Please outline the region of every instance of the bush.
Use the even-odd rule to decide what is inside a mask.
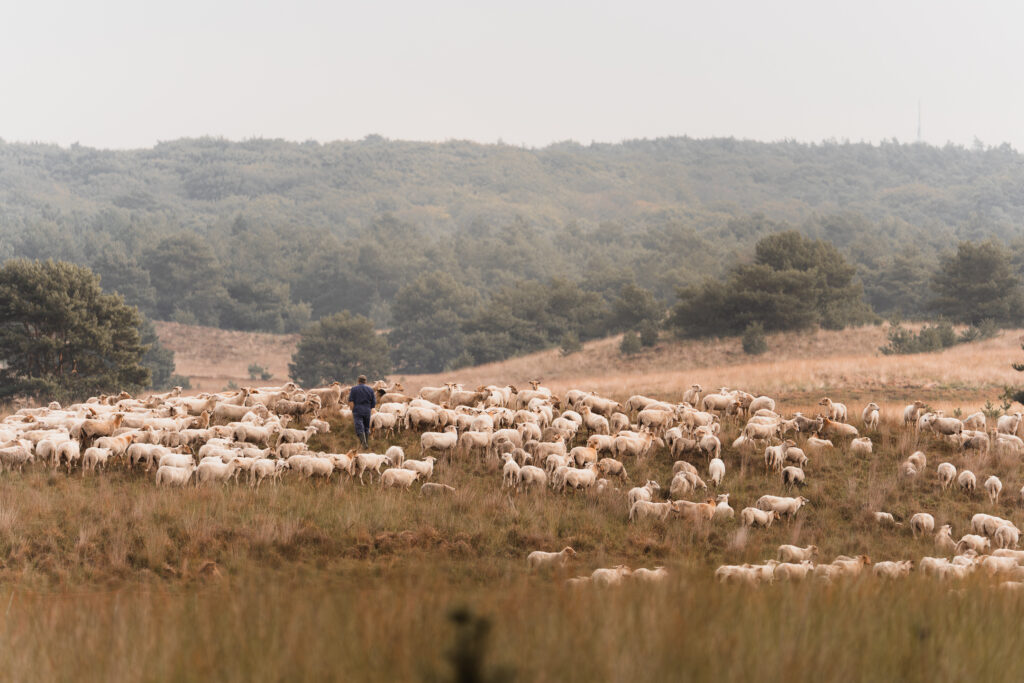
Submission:
[[[322,319],[304,330],[289,367],[289,376],[300,385],[310,387],[332,382],[353,383],[358,375],[364,374],[373,379],[385,377],[391,370],[388,344],[384,336],[376,333],[372,321],[362,316],[343,312]]]
[[[272,379],[272,373],[257,363],[253,363],[248,368],[249,377],[253,380],[260,379],[265,381]]]
[[[633,330],[625,333],[620,344],[620,352],[626,355],[634,355],[640,352],[642,348],[640,337]]]
[[[959,340],[951,324],[947,321],[941,321],[933,325],[924,325],[917,334],[905,328],[898,323],[892,324],[887,336],[889,344],[879,349],[884,355],[892,355],[924,353],[937,351],[954,346]]]
[[[640,342],[643,347],[652,347],[657,344],[659,336],[659,327],[654,321],[648,320],[641,325],[639,329],[639,334]]]
[[[1001,330],[998,324],[992,319],[986,319],[977,324],[969,327],[961,333],[957,339],[957,343],[969,343],[993,338],[999,334]]]
[[[570,331],[563,335],[560,341],[560,352],[562,356],[567,356],[580,351],[583,349],[583,345],[578,336],[575,332]]]
[[[190,382],[190,377],[178,374],[172,374],[168,381],[168,387],[180,386],[184,390],[189,390],[193,388]]]
[[[748,324],[742,336],[742,345],[744,352],[750,355],[760,355],[768,350],[767,341],[763,325],[759,322],[753,322]]]

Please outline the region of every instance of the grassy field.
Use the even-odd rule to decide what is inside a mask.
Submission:
[[[458,488],[450,497],[433,498],[340,480],[317,484],[288,475],[280,486],[155,490],[151,474],[115,469],[95,477],[34,470],[0,475],[0,604],[7,647],[0,649],[0,670],[15,680],[312,679],[381,680],[453,680],[454,661],[482,650],[483,680],[840,680],[1021,680],[1016,631],[1024,601],[979,575],[960,585],[919,578],[888,584],[868,577],[828,587],[812,582],[751,588],[718,585],[711,578],[716,565],[769,560],[780,543],[818,544],[821,559],[865,553],[876,561],[938,555],[930,539],[914,540],[904,528],[879,529],[869,513],[882,508],[904,520],[923,510],[965,534],[973,513],[992,512],[1024,524],[1018,491],[1024,483],[1024,468],[1017,458],[964,456],[902,428],[896,412],[907,395],[971,412],[993,395],[1016,345],[1015,333],[1000,338],[930,356],[897,358],[888,368],[922,385],[881,387],[859,384],[858,375],[874,371],[844,356],[803,361],[770,359],[706,369],[706,386],[725,384],[758,389],[778,371],[789,390],[776,393],[783,410],[813,413],[820,387],[800,385],[799,366],[831,363],[838,374],[826,383],[837,400],[848,399],[855,425],[864,402],[874,399],[888,409],[871,458],[856,458],[839,449],[807,466],[809,506],[793,521],[746,533],[734,522],[693,526],[681,520],[628,522],[625,490],[651,476],[667,487],[672,462],[664,451],[646,462],[627,462],[631,481],[606,494],[511,494],[500,489],[500,475],[475,459],[440,464],[435,479]],[[787,494],[777,475],[766,475],[761,459],[728,449],[740,426],[725,424],[725,485],[737,512],[765,493]],[[663,585],[628,584],[615,589],[568,588],[562,579],[621,563],[636,567],[667,566],[671,575]],[[984,495],[939,491],[934,467],[943,460],[1004,481],[1004,497],[993,507]],[[566,573],[527,573],[524,556],[533,549],[556,550],[571,544],[579,554]],[[929,455],[925,476],[909,481],[897,477],[897,463],[919,447]],[[334,421],[332,431],[313,445],[336,453],[355,445],[351,426]],[[623,399],[636,386],[625,382],[607,393]],[[476,369],[459,378],[471,383],[494,370]],[[397,439],[415,457],[415,439],[404,434]],[[461,627],[450,615],[460,608],[471,615]],[[690,381],[674,380],[669,397]],[[929,372],[946,372],[924,387]]]

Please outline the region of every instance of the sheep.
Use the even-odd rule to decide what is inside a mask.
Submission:
[[[951,525],[947,524],[941,527],[934,537],[936,547],[938,550],[952,554],[955,551],[956,543],[952,535],[952,529]]]
[[[812,436],[807,439],[805,443],[805,448],[812,453],[819,456],[825,450],[834,448],[833,442],[830,440],[818,438]]]
[[[752,527],[757,526],[770,527],[778,515],[774,510],[770,511],[765,511],[752,507],[747,507],[742,510],[740,516],[743,527]]]
[[[719,458],[715,457],[710,461],[708,468],[709,477],[713,486],[718,487],[720,486],[724,478],[726,470],[724,462]]]
[[[440,452],[442,456],[447,455],[450,457],[454,455],[456,447],[458,443],[458,435],[455,427],[451,426],[446,428],[444,432],[425,432],[421,434],[420,443],[421,456],[431,451],[435,450]]]
[[[72,466],[76,461],[81,460],[81,448],[80,443],[76,440],[72,439],[58,444],[54,454],[53,466],[55,470],[63,459],[66,462],[69,473]]]
[[[187,485],[196,469],[194,465],[186,467],[162,466],[158,468],[155,477],[155,483],[157,487],[164,486],[172,486],[183,487]]]
[[[698,384],[693,384],[690,388],[685,391],[683,395],[682,400],[692,406],[697,406],[701,393],[703,393],[703,388]]]
[[[968,494],[972,494],[976,490],[977,481],[975,475],[969,470],[962,470],[957,478],[957,483],[961,490]]]
[[[831,435],[842,437],[858,437],[858,430],[852,425],[851,425],[825,418],[822,421],[822,426],[821,433]]]
[[[813,572],[813,563],[807,560],[795,563],[787,562],[781,562],[774,566],[773,577],[774,581],[800,581],[805,579],[809,573]]]
[[[624,482],[628,480],[628,475],[623,463],[612,458],[604,458],[597,462],[599,468],[604,475],[611,476],[618,476]]]
[[[1015,526],[1011,521],[997,516],[981,513],[972,516],[971,523],[971,527],[972,533],[980,534],[993,537],[998,528],[1005,525]]]
[[[761,410],[765,409],[774,412],[776,404],[775,400],[767,396],[758,396],[752,400],[747,409],[750,414],[754,414]]]
[[[569,562],[572,557],[575,557],[576,553],[572,547],[567,546],[558,552],[533,551],[527,557],[527,565],[530,570],[536,570],[548,568],[564,568]]]
[[[933,532],[935,525],[935,521],[933,515],[926,513],[916,513],[910,518],[909,523],[913,537],[916,538],[920,534],[929,534]]]
[[[788,466],[783,469],[782,473],[783,483],[788,486],[792,486],[796,485],[801,487],[806,486],[805,476],[804,472],[801,468],[793,466]]]
[[[914,467],[920,471],[925,469],[927,464],[927,459],[925,454],[921,451],[917,451],[908,457],[907,461],[914,465]]]
[[[944,491],[948,489],[956,478],[957,472],[955,466],[948,462],[943,462],[938,466],[937,471],[938,476],[942,490]]]
[[[1020,533],[1018,529],[1010,523],[997,528],[993,536],[993,540],[996,546],[1001,549],[1011,548],[1015,548],[1019,545]]]
[[[873,513],[874,520],[882,525],[893,526],[897,526],[897,523],[894,517],[891,513],[882,511],[877,511]]]
[[[963,430],[963,424],[959,419],[950,417],[934,416],[930,421],[929,426],[934,433],[941,436],[946,436],[959,435]]]
[[[647,583],[653,583],[660,582],[667,578],[668,573],[665,567],[661,566],[657,566],[653,570],[644,568],[639,568],[632,571],[632,579]]]
[[[376,472],[380,477],[381,473],[380,468],[385,464],[390,465],[392,464],[387,455],[371,453],[363,453],[357,454],[350,452],[350,457],[353,457],[353,466],[358,474],[360,484],[363,485],[363,476],[365,472],[370,471],[372,480],[372,473]]]
[[[436,458],[432,456],[419,460],[406,460],[400,466],[400,468],[417,472],[420,477],[424,480],[430,479],[433,475]],[[394,461],[390,463],[394,466]]]
[[[876,403],[870,402],[865,408],[862,413],[862,420],[864,423],[867,430],[877,431],[880,422],[879,407]]]
[[[87,448],[83,456],[82,463],[82,472],[84,477],[86,471],[90,470],[94,471],[99,467],[105,467],[108,460],[112,455],[112,450],[109,448],[94,447]]]
[[[420,472],[407,468],[391,468],[384,471],[380,477],[380,482],[381,488],[395,487],[408,489],[420,476]]]
[[[334,463],[332,459],[327,457],[313,456],[300,456],[296,459],[298,465],[294,468],[308,479],[312,479],[314,476],[329,479],[334,471]],[[235,460],[231,464],[241,465]]]
[[[196,471],[196,486],[210,482],[217,482],[226,483],[234,475],[237,464],[233,461],[226,464],[222,462],[205,461],[200,463]]]
[[[873,445],[871,439],[867,437],[862,437],[853,439],[850,444],[849,451],[851,455],[871,455],[873,450]]]
[[[781,471],[785,460],[785,444],[767,447],[764,452],[764,459],[766,471]]]
[[[600,568],[593,571],[591,575],[592,582],[596,585],[604,587],[621,584],[624,578],[631,575],[632,571],[624,565],[620,565],[613,568]]]
[[[572,449],[569,453],[569,457],[576,467],[582,467],[585,465],[598,462],[598,454],[595,449],[585,446],[580,446]]]
[[[388,413],[377,411],[371,415],[370,424],[370,436],[373,437],[383,431],[385,436],[393,436],[399,424],[399,415],[394,413]]]
[[[990,501],[993,506],[998,505],[998,501],[1002,488],[1002,483],[999,478],[994,475],[992,475],[985,480],[984,487],[988,494]]]
[[[804,548],[792,545],[780,545],[778,549],[778,560],[781,562],[801,562],[814,559],[817,555],[818,549],[816,545],[810,545]]]
[[[826,407],[826,417],[830,420],[834,420],[840,422],[845,422],[847,419],[847,409],[845,405],[841,403],[835,403],[830,398],[826,397],[820,400],[818,404]]]
[[[638,500],[651,501],[655,490],[660,490],[660,486],[657,481],[649,480],[641,487],[635,487],[630,490],[627,495],[628,503],[630,507]]]
[[[597,483],[597,475],[599,471],[596,464],[592,464],[583,469],[566,468],[558,479],[558,488],[563,492],[569,487],[576,489],[587,489]]]
[[[1020,411],[1010,415],[1003,415],[998,418],[996,428],[997,434],[1014,435],[1018,433],[1024,415]]]
[[[981,555],[991,548],[991,542],[989,538],[973,534],[968,534],[961,537],[956,546],[956,552],[960,553],[965,549],[973,550]]]
[[[920,415],[920,411],[925,408],[925,404],[920,401],[915,401],[915,402],[905,407],[903,414],[904,424],[916,424]]]
[[[385,455],[389,460],[393,466],[401,467],[405,460],[404,448],[396,445],[392,445],[385,451]]]
[[[510,453],[503,455],[504,464],[502,471],[502,487],[514,488],[518,488],[521,478],[521,468]]]
[[[629,512],[629,521],[632,522],[649,517],[653,517],[665,521],[673,509],[673,505],[672,501],[656,503],[639,499],[631,504]]]
[[[888,579],[894,579],[908,577],[913,568],[914,564],[913,560],[906,560],[904,561],[885,561],[874,564],[872,571],[875,576]]]
[[[803,497],[791,498],[766,495],[759,498],[756,503],[756,507],[762,510],[772,510],[776,512],[779,518],[786,517],[793,517],[805,505],[809,504],[809,500]]]
[[[524,465],[519,469],[520,486],[527,491],[536,486],[543,490],[547,483],[547,475],[544,470],[538,467],[530,465]]]
[[[963,428],[965,430],[985,431],[987,426],[986,417],[984,413],[979,411],[968,416],[962,420]]]
[[[676,500],[672,503],[674,511],[681,517],[691,522],[695,523],[711,521],[714,517],[716,509],[716,504],[714,500],[710,499],[699,503],[682,500]]]
[[[785,454],[784,463],[791,463],[802,468],[808,464],[809,460],[802,449],[798,448],[792,440],[786,440],[783,444],[785,447]]]
[[[424,496],[433,495],[441,495],[454,493],[456,489],[449,485],[430,482],[422,483],[420,490],[420,494]]]
[[[716,504],[712,520],[719,520],[732,519],[734,516],[734,509],[728,504],[729,494],[720,494],[716,500]]]
[[[284,468],[285,461],[262,458],[255,460],[250,468],[250,485],[258,489],[264,479],[269,477],[276,482],[280,482],[280,477]]]

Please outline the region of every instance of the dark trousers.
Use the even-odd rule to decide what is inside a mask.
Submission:
[[[353,416],[355,431],[357,435],[369,435],[371,414],[369,410],[361,410],[357,408],[357,409],[353,411]]]

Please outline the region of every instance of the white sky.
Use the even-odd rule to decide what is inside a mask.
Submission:
[[[923,103],[923,139],[934,144],[1009,143],[1024,151],[1024,90],[1022,86],[1024,2],[735,1],[707,0],[696,2],[519,0],[510,2],[436,0],[345,2],[230,0],[122,1],[100,2],[29,0],[5,3],[0,11],[0,139],[121,148],[148,147],[160,140],[203,135],[321,140],[357,139],[374,132],[390,138],[423,140],[468,139],[538,146],[570,138],[584,143],[670,135],[727,136],[765,140],[915,140],[918,99]]]

